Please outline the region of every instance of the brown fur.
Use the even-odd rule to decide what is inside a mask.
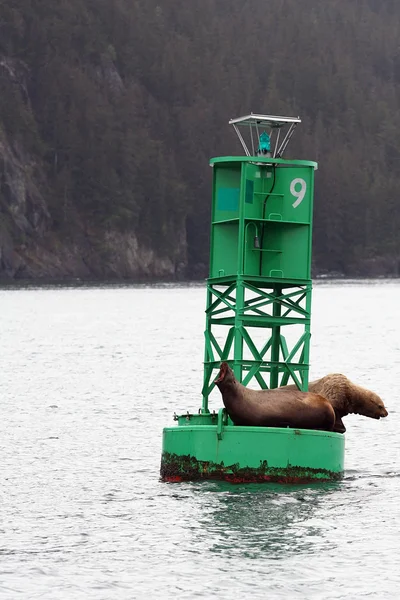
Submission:
[[[335,413],[329,401],[320,395],[309,392],[301,392],[296,389],[286,390],[286,394],[280,390],[256,390],[248,389],[237,381],[232,370],[227,363],[221,363],[219,378],[215,382],[221,392],[224,404],[229,415],[235,425],[245,425],[275,427],[288,427],[329,431],[333,430],[335,419]]]
[[[346,431],[342,418],[352,413],[361,415],[376,419],[385,418],[388,413],[381,398],[373,392],[353,383],[344,374],[330,374],[309,383],[309,391],[323,396],[330,402],[335,411],[336,419],[334,430],[343,433]],[[297,389],[295,385],[280,387],[280,391],[284,392],[288,390]]]

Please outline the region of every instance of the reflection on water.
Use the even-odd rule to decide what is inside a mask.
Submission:
[[[326,548],[333,548],[328,536],[330,527],[325,519],[326,509],[330,496],[340,492],[341,483],[337,482],[330,484],[315,484],[306,486],[262,485],[253,484],[236,487],[215,483],[213,493],[217,496],[212,512],[207,514],[201,521],[204,531],[220,536],[210,550],[228,557],[243,555],[249,558],[258,558],[265,556],[271,559],[286,559],[290,554],[311,553],[315,552],[317,544]]]

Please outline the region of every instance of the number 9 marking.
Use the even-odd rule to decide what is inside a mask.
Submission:
[[[291,194],[298,199],[291,205],[295,208],[297,208],[303,200],[305,196],[307,188],[307,185],[304,179],[300,178],[296,178],[291,182],[290,189]],[[299,190],[296,190],[296,185],[298,185],[299,183],[301,187]]]

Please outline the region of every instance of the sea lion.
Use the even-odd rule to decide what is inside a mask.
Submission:
[[[214,381],[222,395],[223,402],[230,417],[235,425],[243,425],[273,427],[290,427],[295,428],[332,431],[335,423],[335,412],[330,402],[320,395],[313,393],[287,389],[286,393],[281,390],[255,390],[247,388],[237,381],[232,370],[226,362],[221,362],[219,377]]]
[[[334,409],[336,416],[334,431],[344,433],[346,429],[341,419],[349,414],[357,414],[376,419],[384,418],[389,414],[381,398],[375,393],[353,383],[343,374],[335,373],[329,374],[317,380],[310,382],[308,386],[308,391],[321,395],[329,401]],[[298,389],[296,385],[290,385],[277,388],[284,393],[288,390]]]

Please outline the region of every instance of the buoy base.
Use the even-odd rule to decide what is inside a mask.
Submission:
[[[184,424],[164,429],[160,476],[163,481],[172,482],[203,480],[217,480],[235,483],[265,482],[288,483],[303,483],[329,481],[336,481],[342,477],[344,470],[344,457],[345,439],[342,434],[331,432],[282,428],[275,428],[222,425],[218,422],[214,425],[190,425],[190,419]]]

